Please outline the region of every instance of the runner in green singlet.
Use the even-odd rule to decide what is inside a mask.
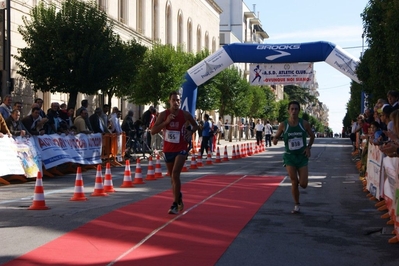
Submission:
[[[311,155],[310,151],[314,141],[315,136],[308,121],[298,117],[300,109],[300,104],[296,101],[291,101],[288,105],[289,118],[286,120],[280,123],[272,144],[277,145],[279,137],[283,134],[285,148],[285,152],[283,156],[284,165],[291,180],[292,187],[291,190],[295,203],[292,213],[297,213],[300,211],[299,192],[298,184],[303,188],[306,188],[308,184],[308,159]],[[308,144],[306,142],[307,135],[310,139]]]

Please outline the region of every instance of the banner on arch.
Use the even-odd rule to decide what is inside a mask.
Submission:
[[[251,85],[275,85],[279,84],[284,85],[290,85],[309,86],[313,84],[314,80],[313,63],[282,63],[280,64],[250,64],[250,77],[249,75]]]

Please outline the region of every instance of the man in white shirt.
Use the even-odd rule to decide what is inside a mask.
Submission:
[[[263,137],[262,135],[264,130],[264,126],[261,122],[259,118],[257,121],[257,124],[255,125],[256,137],[257,145],[261,145],[262,143],[262,137]]]
[[[269,121],[267,121],[265,127],[265,144],[266,148],[269,144],[269,147],[273,146],[271,144],[271,135],[273,134],[273,130],[272,126],[271,126]]]
[[[109,130],[113,133],[117,133],[118,135],[122,133],[122,130],[119,119],[120,116],[118,115],[119,111],[118,107],[114,107],[113,106],[112,111],[109,121],[110,121],[111,129]]]

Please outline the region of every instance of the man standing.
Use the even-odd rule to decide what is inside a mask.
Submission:
[[[89,118],[90,123],[93,129],[93,132],[96,133],[109,133],[109,131],[107,127],[104,123],[103,119],[101,117],[102,113],[102,109],[98,107],[97,107],[94,112]]]
[[[144,127],[146,139],[147,146],[151,148],[151,137],[150,128],[151,122],[155,116],[156,112],[156,109],[153,107],[155,106],[150,106],[148,110],[144,112],[142,116],[142,120]]]
[[[291,181],[292,186],[291,190],[295,203],[292,213],[299,213],[300,209],[299,192],[298,184],[303,188],[306,188],[308,184],[308,160],[311,155],[311,148],[315,137],[308,122],[298,117],[300,106],[299,102],[295,101],[291,101],[288,105],[289,118],[286,120],[280,123],[276,134],[273,140],[273,144],[276,146],[279,138],[283,133],[285,148],[285,152],[283,156],[283,161]],[[310,138],[308,145],[306,143],[307,134]]]
[[[265,127],[265,146],[267,147],[269,143],[269,147],[271,147],[271,135],[273,134],[273,130],[272,126],[271,126],[269,121],[267,121]]]
[[[258,146],[262,144],[263,135],[262,137],[264,130],[264,125],[261,123],[260,119],[257,119],[257,123],[254,128],[256,132],[256,138],[257,144]]]
[[[85,134],[89,134],[94,133],[87,127],[86,120],[88,120],[88,112],[86,109],[82,109],[84,110],[81,110],[80,115],[76,117],[74,121],[74,125],[76,128],[76,134],[82,133]]]
[[[180,109],[180,95],[176,92],[172,92],[169,97],[170,108],[160,113],[159,116],[151,130],[151,134],[154,135],[163,130],[164,138],[164,142],[163,151],[165,158],[166,165],[171,177],[172,184],[173,198],[174,200],[171,207],[168,212],[170,214],[178,214],[178,212],[183,210],[184,206],[182,199],[180,175],[188,154],[188,149],[192,134],[198,129],[197,123],[189,112]],[[184,125],[188,122],[191,126],[191,129],[187,129]]]
[[[4,119],[6,119],[11,115],[12,107],[12,99],[11,95],[6,95],[3,100],[3,102],[0,106],[0,112]]]
[[[8,128],[13,137],[17,137],[19,136],[24,137],[27,133],[27,131],[20,120],[20,111],[16,109],[14,109],[11,113],[11,115],[5,120]]]
[[[224,133],[225,137],[225,141],[228,141],[229,139],[229,129],[230,127],[228,119],[226,119],[224,127],[225,131]]]

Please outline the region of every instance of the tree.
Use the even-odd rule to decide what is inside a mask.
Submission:
[[[130,96],[127,98],[131,101],[137,104],[146,104],[151,103],[156,106],[163,102],[167,103],[170,92],[179,90],[184,81],[184,75],[188,68],[187,56],[179,47],[176,49],[170,45],[155,44],[152,48],[147,50],[136,80],[135,84],[132,84]]]
[[[145,52],[148,51],[146,47],[140,44],[134,39],[127,42],[118,41],[114,47],[112,47],[112,51],[114,58],[113,62],[115,63],[112,70],[115,73],[113,77],[111,77],[111,83],[109,88],[103,90],[103,93],[107,94],[108,98],[108,103],[111,107],[111,100],[114,95],[121,97],[127,97],[131,95],[132,89],[132,84],[136,84],[135,83],[138,77],[138,73],[144,59]]]
[[[59,10],[52,6],[46,6],[42,2],[30,11],[31,20],[23,18],[23,25],[18,30],[27,44],[25,48],[18,49],[19,55],[15,56],[19,69],[18,73],[25,77],[28,81],[34,84],[34,90],[40,90],[46,92],[61,92],[70,94],[68,106],[75,108],[77,93],[94,94],[98,91],[108,88],[112,76],[113,58],[110,46],[115,45],[116,37],[113,33],[112,24],[108,21],[105,13],[92,4],[76,0],[65,0]]]

